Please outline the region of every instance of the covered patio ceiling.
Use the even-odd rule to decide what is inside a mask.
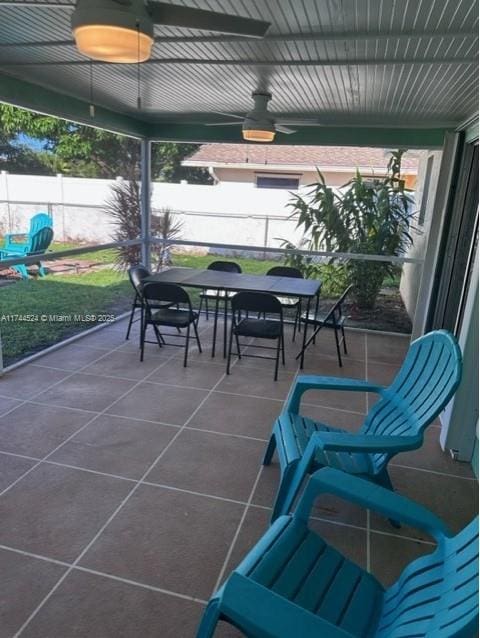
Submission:
[[[242,142],[240,126],[210,127],[207,123],[227,120],[214,112],[231,112],[242,116],[252,107],[251,94],[255,89],[268,90],[274,95],[269,108],[277,116],[318,118],[319,126],[299,127],[294,135],[277,134],[275,143],[291,144],[400,145],[432,147],[442,145],[445,130],[454,129],[477,112],[477,82],[478,20],[475,0],[444,0],[388,2],[384,0],[176,0],[172,3],[266,20],[272,24],[264,40],[232,36],[205,31],[156,26],[152,59],[140,66],[91,62],[76,51],[69,24],[75,0],[13,2],[0,0],[0,100],[6,102],[131,135],[153,139]],[[91,117],[89,103],[95,103],[95,115]]]

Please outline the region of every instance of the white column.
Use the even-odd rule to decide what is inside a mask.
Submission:
[[[141,173],[140,177],[141,183],[141,247],[142,261],[146,268],[150,269],[151,262],[150,255],[150,240],[151,200],[151,141],[144,138],[141,142]]]

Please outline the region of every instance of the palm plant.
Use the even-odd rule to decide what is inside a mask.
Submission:
[[[323,175],[318,171],[319,180],[305,198],[295,194],[293,201],[288,204],[293,210],[292,216],[298,217],[297,227],[302,227],[311,250],[324,250],[335,252],[391,256],[403,255],[413,241],[410,232],[414,199],[408,194],[400,177],[402,155],[404,151],[393,152],[387,167],[387,175],[382,179],[367,180],[358,172],[339,192],[326,185]],[[393,274],[393,265],[389,262],[349,259],[345,265],[350,283],[354,284],[354,293],[357,305],[362,308],[373,308],[385,276]]]
[[[138,240],[141,236],[141,195],[139,182],[134,179],[118,181],[111,186],[111,196],[104,206],[104,211],[110,216],[115,227],[112,237],[114,241],[121,242],[131,240]],[[116,252],[115,264],[122,271],[141,262],[141,245],[119,247]],[[159,232],[161,222],[158,217],[151,216],[151,231],[154,235]]]
[[[176,219],[175,215],[171,209],[165,207],[160,210],[160,215],[156,216],[156,221],[155,225],[156,233],[156,237],[162,239],[162,243],[158,247],[157,271],[164,267],[172,265],[171,254],[171,246],[169,242],[170,240],[179,238],[181,234],[183,226],[183,222]]]

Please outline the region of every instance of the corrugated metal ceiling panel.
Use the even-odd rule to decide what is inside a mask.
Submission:
[[[477,4],[471,0],[444,0],[391,2],[387,0],[175,0],[177,4],[267,20],[272,23],[266,39],[257,41],[220,37],[213,33],[157,26],[153,60],[141,67],[140,96],[144,110],[137,110],[138,76],[136,66],[93,64],[92,69],[71,43],[70,20],[71,10],[67,8],[0,6],[0,71],[87,100],[92,96],[96,103],[152,121],[185,118],[192,121],[218,120],[211,113],[219,110],[242,114],[251,108],[251,92],[257,88],[268,89],[273,93],[271,112],[294,116],[316,115],[326,124],[340,124],[400,126],[404,125],[433,126],[460,122],[477,109]],[[40,41],[65,43],[53,46],[25,46]],[[335,38],[335,34],[350,34],[346,37]]]

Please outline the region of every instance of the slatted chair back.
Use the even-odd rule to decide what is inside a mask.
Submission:
[[[240,265],[234,262],[224,261],[215,261],[210,263],[207,267],[208,270],[212,270],[225,272],[240,273],[242,272]]]
[[[46,213],[41,212],[35,215],[31,218],[30,223],[29,235],[31,236],[44,228],[48,227],[52,228],[52,218]]]
[[[45,226],[34,233],[30,237],[30,244],[27,250],[27,253],[32,255],[44,253],[48,248],[53,239],[54,234],[52,228]]]
[[[435,638],[449,638],[474,635],[478,628],[478,517],[453,538],[444,538],[433,553],[422,557],[409,564],[404,570],[397,581],[385,592],[381,615],[375,636],[379,638],[386,638],[392,636],[435,636]]]
[[[462,355],[455,337],[447,331],[439,330],[430,333],[418,339],[412,343],[402,366],[392,383],[381,400],[374,405],[360,431],[363,434],[399,436],[417,436],[421,445],[424,430],[438,415],[447,404],[455,392],[461,380],[462,364]],[[383,454],[372,455],[374,470],[383,466],[387,455]]]
[[[128,273],[129,279],[131,283],[137,294],[141,295],[142,292],[143,282],[146,277],[150,276],[150,272],[143,264],[139,264],[128,269]]]
[[[267,271],[266,275],[271,276],[285,277],[296,278],[304,278],[304,276],[298,268],[286,266],[274,266]]]
[[[278,314],[282,317],[282,306],[279,300],[272,294],[260,292],[239,292],[233,296],[231,300],[232,310],[234,314],[238,312],[254,312],[270,314]]]

